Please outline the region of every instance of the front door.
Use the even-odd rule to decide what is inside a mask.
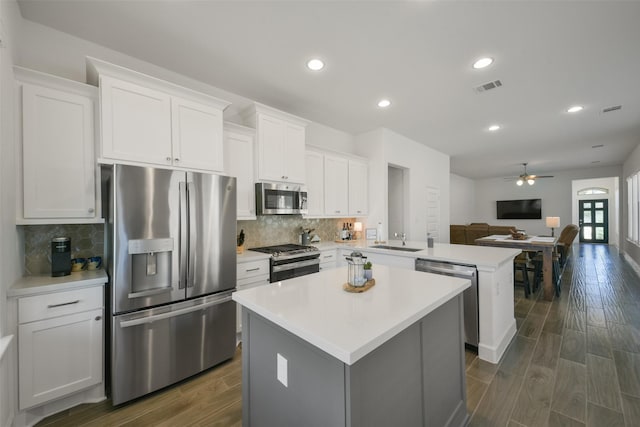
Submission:
[[[579,207],[580,241],[582,243],[608,243],[608,199],[602,199],[600,200],[579,200]]]

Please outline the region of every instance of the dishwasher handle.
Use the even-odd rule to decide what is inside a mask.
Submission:
[[[416,259],[415,269],[418,271],[448,275],[466,278],[474,278],[477,274],[477,270],[471,266],[436,262],[426,260]]]

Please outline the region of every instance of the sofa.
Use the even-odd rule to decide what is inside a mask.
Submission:
[[[511,234],[510,231],[516,228],[515,226],[491,225],[484,223],[472,223],[468,225],[450,225],[450,244],[463,244],[474,245],[477,238],[479,238],[491,235],[504,235]]]

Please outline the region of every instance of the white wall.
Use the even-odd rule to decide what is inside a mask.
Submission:
[[[525,185],[518,187],[514,181],[506,181],[501,178],[485,179],[476,181],[476,216],[472,219],[476,222],[486,222],[493,225],[513,225],[520,229],[524,229],[531,234],[547,234],[551,231],[546,227],[544,217],[549,216],[560,216],[561,228],[573,222],[572,209],[572,180],[607,177],[621,177],[622,167],[616,166],[553,172],[549,174],[555,178],[541,179],[537,180],[533,186]],[[523,199],[532,199],[535,198],[542,198],[542,220],[496,220],[496,200]]]
[[[356,137],[357,154],[370,158],[369,183],[369,214],[366,227],[375,227],[379,220],[383,223],[385,238],[395,230],[388,230],[388,166],[392,165],[407,169],[405,173],[405,187],[407,191],[405,195],[405,231],[409,240],[426,241],[427,227],[427,187],[440,189],[440,242],[449,242],[449,207],[450,179],[449,156],[428,147],[385,128],[381,128]]]
[[[581,180],[574,180],[572,183],[572,224],[578,224],[579,220],[579,213],[578,202],[581,200],[607,199],[608,203],[608,216],[609,228],[608,230],[609,244],[619,246],[619,210],[616,204],[616,191],[619,181],[618,177],[610,177],[608,178],[601,178]],[[584,189],[593,187],[606,188],[609,192],[608,194],[592,195],[586,195],[578,196],[577,192]],[[561,222],[561,228],[563,227]]]
[[[450,224],[467,224],[473,222],[477,222],[475,219],[475,181],[455,174],[450,174]]]
[[[15,414],[17,389],[16,376],[17,369],[16,354],[16,322],[7,318],[6,291],[22,273],[23,251],[15,223],[16,203],[15,157],[14,126],[14,91],[13,68],[18,40],[18,28],[22,21],[16,1],[0,1],[0,33],[3,37],[0,53],[0,201],[0,336],[15,335],[11,345],[0,361],[0,426],[8,425]]]
[[[628,206],[626,182],[626,178],[632,174],[640,171],[640,143],[623,164],[623,168],[621,182],[622,184],[620,193],[622,202],[621,205],[622,218],[621,223],[621,248],[625,254],[629,257],[638,265],[640,265],[640,247],[626,239],[627,234],[628,216]]]
[[[388,229],[390,237],[394,236],[394,233],[400,233],[405,232],[405,211],[404,207],[405,203],[405,194],[404,169],[393,166],[388,166],[388,212],[389,224]]]

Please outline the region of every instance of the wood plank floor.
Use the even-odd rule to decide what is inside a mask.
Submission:
[[[603,245],[579,245],[562,275],[562,295],[551,302],[542,301],[540,291],[525,300],[521,287],[516,289],[515,308],[518,332],[499,364],[495,365],[480,360],[471,352],[466,353],[467,404],[472,426],[628,426],[640,426],[640,279],[614,248]],[[240,347],[232,360],[180,384],[114,409],[109,400],[97,404],[81,405],[43,420],[39,426],[241,426],[241,351]]]

